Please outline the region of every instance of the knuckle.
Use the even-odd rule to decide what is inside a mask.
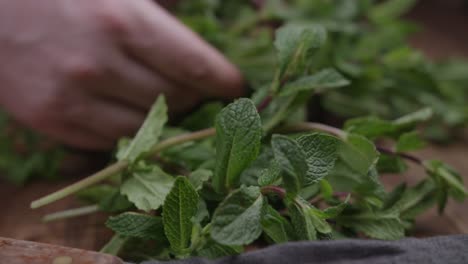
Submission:
[[[36,99],[36,101],[32,107],[30,114],[28,118],[28,121],[33,128],[38,128],[38,129],[52,125],[60,120],[60,116],[63,111],[66,107],[66,102],[61,96],[57,89],[54,89],[48,93],[44,93],[41,97]]]
[[[210,78],[211,72],[211,67],[209,63],[203,56],[199,54],[194,52],[186,55],[185,66],[184,71],[182,76],[190,80],[199,81],[204,81]]]
[[[81,81],[92,80],[98,78],[100,74],[100,67],[96,60],[88,58],[85,56],[75,56],[67,59],[64,63],[63,70],[67,80],[74,81]]]
[[[129,31],[127,20],[116,8],[111,5],[109,7],[103,8],[96,10],[95,17],[98,23],[102,29],[106,32],[119,35],[124,34]]]

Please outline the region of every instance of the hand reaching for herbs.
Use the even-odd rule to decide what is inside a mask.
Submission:
[[[112,147],[117,139],[126,135],[131,135],[138,129],[151,105],[160,93],[165,93],[171,111],[179,112],[192,107],[205,97],[235,97],[240,95],[242,88],[242,79],[238,70],[219,53],[156,4],[148,0],[131,1],[127,0],[41,1],[28,0],[16,1],[0,0],[0,57],[3,65],[0,69],[0,105],[17,119],[28,126],[69,145],[89,149],[107,149]]]

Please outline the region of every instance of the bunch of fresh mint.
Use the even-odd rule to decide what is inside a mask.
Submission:
[[[433,62],[409,45],[409,36],[419,30],[417,25],[400,17],[420,1],[414,0],[329,0],[201,0],[199,1],[181,1],[176,12],[182,21],[220,49],[243,70],[253,88],[257,89],[270,82],[276,59],[272,44],[274,40],[274,30],[281,25],[323,26],[328,32],[328,41],[313,57],[313,70],[332,67],[344,74],[352,83],[344,89],[332,91],[321,96],[320,104],[326,111],[344,119],[366,115],[374,115],[388,119],[394,119],[428,106],[434,110],[434,118],[426,126],[424,136],[434,140],[451,140],[460,127],[465,127],[468,120],[468,62],[460,60],[452,60]]]
[[[241,98],[224,107],[216,103],[207,104],[185,119],[178,128],[166,126],[167,109],[163,95],[159,97],[141,128],[133,139],[122,139],[116,153],[116,163],[77,183],[32,203],[34,209],[75,193],[92,205],[47,216],[48,221],[98,211],[114,213],[105,224],[116,233],[102,251],[109,253],[119,254],[133,260],[188,258],[194,256],[213,258],[243,253],[247,246],[257,247],[300,240],[326,240],[347,237],[366,237],[380,239],[399,239],[409,232],[416,216],[431,207],[438,206],[442,213],[448,198],[463,200],[468,194],[459,175],[444,163],[433,160],[423,161],[408,153],[425,146],[416,129],[416,125],[430,120],[433,110],[424,108],[391,121],[372,116],[348,120],[343,129],[305,121],[304,109],[309,99],[318,93],[322,94],[349,89],[353,82],[332,66],[324,68],[315,62],[318,54],[329,47],[325,28],[317,25],[288,25],[277,29],[274,43],[278,61],[273,80],[268,84],[258,89],[251,99]],[[387,172],[400,173],[405,171],[407,162],[412,162],[424,168],[428,176],[414,187],[403,183],[390,192],[386,191],[380,181],[380,175]],[[378,138],[393,142],[393,147],[377,147],[374,143]]]
[[[327,116],[335,115],[342,119],[371,115],[386,119],[394,119],[429,106],[435,114],[425,126],[422,137],[434,140],[445,141],[453,139],[460,128],[464,128],[468,119],[468,62],[460,60],[451,60],[435,63],[426,58],[418,51],[408,45],[408,37],[418,29],[416,25],[400,18],[419,1],[415,0],[265,0],[199,0],[195,1],[180,1],[173,12],[186,24],[218,48],[242,69],[251,87],[259,93],[267,91],[264,87],[270,85],[277,59],[273,46],[275,29],[282,25],[326,28],[329,40],[315,53],[307,70],[310,74],[320,69],[335,68],[351,83],[344,89],[331,90],[315,97],[313,108],[324,109]],[[2,142],[0,146],[0,167],[11,181],[21,183],[35,175],[54,175],[61,156],[60,150],[43,151],[41,144],[43,138],[28,132],[18,131],[15,137],[27,147],[28,151],[19,153],[12,143],[11,135],[7,133],[8,127],[1,119],[0,123]],[[199,128],[208,122],[202,118],[191,118],[182,127]],[[216,103],[204,107],[204,113],[214,115],[222,106]],[[292,119],[301,117],[306,113],[298,111]],[[325,70],[321,76],[334,73]]]

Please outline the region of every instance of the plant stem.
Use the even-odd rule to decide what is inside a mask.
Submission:
[[[128,237],[124,237],[117,234],[115,234],[111,239],[100,251],[102,253],[113,255],[118,255],[118,254],[128,240],[129,239]]]
[[[286,196],[286,192],[283,188],[276,186],[265,186],[261,188],[261,190],[262,194],[266,194],[271,193],[277,194],[281,199],[284,199]]]
[[[290,125],[287,125],[278,129],[278,132],[294,132],[315,131],[319,131],[334,135],[342,139],[346,139],[347,135],[348,134],[344,131],[340,129],[334,127],[319,123],[307,122],[303,122],[299,123]]]
[[[99,206],[97,205],[90,205],[92,206],[88,206],[77,208],[71,209],[49,214],[43,217],[42,221],[45,222],[49,222],[59,220],[67,219],[90,214],[94,213],[99,211]]]
[[[31,208],[34,209],[44,206],[64,198],[80,191],[88,187],[103,181],[114,175],[118,174],[128,168],[130,162],[123,160],[115,163],[94,174],[67,187],[37,200],[31,203]],[[191,133],[184,134],[166,139],[162,141],[158,144],[149,152],[148,156],[154,156],[162,151],[174,146],[187,142],[194,141],[214,136],[216,132],[214,128],[206,129]],[[296,132],[316,130],[332,134],[342,138],[346,138],[346,133],[339,129],[319,123],[311,123],[305,122],[283,127],[279,131]]]
[[[62,199],[79,191],[93,185],[105,180],[112,176],[124,171],[129,165],[129,161],[123,160],[115,163],[94,174],[67,187],[37,200],[31,203],[31,208],[35,209],[49,204]],[[153,156],[166,149],[176,145],[209,137],[215,135],[215,129],[213,128],[203,130],[172,137],[162,141],[151,150],[149,155]]]
[[[92,175],[65,188],[32,202],[31,204],[31,208],[34,209],[41,207],[64,198],[81,190],[88,187],[100,182],[126,169],[129,165],[128,161],[122,160],[124,161],[119,161]]]
[[[385,147],[377,147],[377,150],[382,153],[393,156],[398,156],[402,158],[413,162],[419,165],[423,165],[423,161],[417,157],[413,156],[409,154],[396,152],[389,149],[383,148]]]
[[[187,142],[194,141],[206,138],[211,136],[215,136],[216,132],[214,128],[210,128],[202,130],[196,132],[184,134],[178,136],[172,137],[162,141],[158,144],[151,150],[149,155],[151,156],[155,155],[164,150],[173,146],[181,144]]]

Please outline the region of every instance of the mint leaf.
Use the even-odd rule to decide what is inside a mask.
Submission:
[[[265,205],[263,210],[263,214],[261,222],[263,231],[268,237],[276,243],[285,243],[293,239],[294,235],[292,226],[287,219],[282,216],[273,208],[269,205]]]
[[[346,122],[344,127],[347,132],[362,135],[368,138],[373,139],[377,138],[377,137],[393,135],[397,129],[390,121],[382,120],[376,117],[364,117],[362,118],[357,118],[351,119]]]
[[[213,178],[213,184],[218,193],[237,185],[241,174],[258,155],[260,148],[260,142],[262,135],[262,127],[260,117],[257,112],[256,108],[252,101],[248,99],[239,99],[222,110],[218,116],[216,122],[216,140],[217,146],[216,167],[215,174]]]
[[[133,162],[143,155],[148,152],[157,144],[163,128],[167,120],[167,108],[164,95],[160,95],[155,103],[152,107],[145,121],[140,129],[132,141],[128,145],[124,150],[118,152],[117,156],[118,160],[128,160]]]
[[[404,160],[398,156],[381,154],[377,164],[377,168],[380,174],[381,173],[401,173],[405,172],[408,168],[408,167]]]
[[[209,259],[216,259],[221,258],[226,256],[230,256],[237,255],[243,252],[243,247],[237,246],[228,246],[220,244],[210,239],[203,247],[196,252],[197,256]]]
[[[306,155],[299,145],[296,141],[286,136],[280,135],[273,135],[271,142],[276,162],[277,162],[282,171],[283,182],[286,190],[294,195],[298,193],[303,186],[306,179],[307,174],[308,166],[306,162]]]
[[[196,191],[200,191],[202,188],[204,183],[206,182],[212,177],[213,173],[212,171],[204,169],[198,169],[190,174],[189,176],[189,180],[193,187]]]
[[[430,108],[424,108],[422,109],[417,111],[406,115],[395,120],[393,122],[400,130],[406,128],[411,128],[415,126],[416,124],[424,122],[429,120],[433,117],[434,111]]]
[[[261,222],[261,216],[263,201],[259,187],[241,187],[241,188],[231,193],[218,207],[215,211],[213,216],[211,230],[211,237],[220,244],[233,246],[236,245],[247,245],[249,244],[259,237],[262,231]]]
[[[388,0],[374,6],[370,11],[369,15],[372,20],[376,22],[388,22],[394,20],[403,15],[411,9],[417,2],[417,0]]]
[[[150,240],[161,240],[164,236],[164,231],[163,226],[162,219],[159,217],[135,213],[124,213],[117,216],[111,217],[106,221],[106,226],[111,229],[119,235],[127,237],[133,237],[145,239]]]
[[[410,188],[397,188],[393,203],[386,206],[389,211],[395,211],[399,212],[402,219],[406,219],[410,220],[430,207],[431,207],[436,203],[435,196],[436,186],[432,180],[425,180],[420,183],[414,187]]]
[[[261,149],[260,153],[256,159],[251,163],[249,167],[245,169],[242,173],[240,183],[249,186],[254,185],[258,185],[259,179],[264,171],[270,168],[272,161],[274,157],[272,149],[268,145],[263,145]]]
[[[311,50],[319,48],[325,43],[326,37],[326,32],[324,28],[319,26],[314,26],[306,27],[295,25],[289,25],[279,28],[276,32],[276,39],[274,43],[275,47],[276,47],[281,71],[280,75],[282,75],[291,68],[295,71],[305,61]]]
[[[170,192],[167,196],[163,206],[163,220],[165,233],[171,245],[171,249],[178,253],[182,252],[189,247],[192,229],[193,224],[191,220],[196,215],[198,207],[198,195],[196,191],[187,179],[181,176],[177,178]]]
[[[269,164],[271,165],[267,168],[261,171],[258,180],[258,184],[261,186],[273,185],[279,181],[281,177],[281,170],[278,163],[274,160]]]
[[[307,91],[322,92],[326,90],[343,87],[349,85],[350,81],[348,80],[337,71],[334,69],[329,68],[320,71],[312,75],[308,76],[302,77],[294,81],[286,83],[283,87],[279,95],[282,96],[289,96],[301,91]]]
[[[120,212],[131,209],[134,205],[124,196],[122,195],[118,189],[115,189],[115,190],[102,198],[103,199],[99,201],[99,209],[105,212],[109,212],[113,213]]]
[[[382,212],[366,212],[354,215],[350,215],[338,217],[338,222],[344,226],[346,226],[364,234],[372,238],[386,240],[394,240],[402,238],[404,235],[404,226],[401,220],[400,220],[398,212],[390,211],[384,211]]]
[[[190,115],[183,120],[181,124],[183,128],[195,131],[211,127],[214,125],[216,116],[223,108],[223,104],[219,102],[209,103],[205,104],[199,108],[196,112]]]
[[[352,170],[362,174],[367,174],[372,166],[376,164],[379,154],[375,146],[372,142],[361,136],[352,134],[348,134],[345,144],[340,144],[339,151],[339,156]]]
[[[383,120],[375,116],[358,118],[351,119],[346,122],[344,127],[347,132],[361,135],[371,139],[382,137],[398,138],[402,134],[410,130],[414,129],[417,124],[424,122],[428,120],[432,117],[433,111],[429,108],[425,108],[418,111],[411,113],[393,121]]]
[[[406,152],[418,150],[423,148],[426,146],[426,142],[419,136],[418,132],[413,131],[415,132],[410,132],[402,134],[399,138],[397,142],[396,149],[397,152]]]
[[[291,202],[288,206],[288,211],[291,218],[291,221],[297,240],[303,240],[307,241],[312,240],[317,240],[317,232],[314,225],[314,222],[309,212],[310,207],[304,202],[299,202],[296,198],[296,201]]]
[[[145,211],[156,210],[163,204],[167,194],[170,192],[174,182],[174,178],[163,171],[157,166],[154,165],[149,168],[141,169],[133,172],[131,177],[124,182],[121,187],[121,193],[127,196],[130,201],[139,209]]]
[[[447,191],[455,198],[461,200],[468,197],[468,192],[464,185],[462,177],[455,171],[449,166],[440,161],[436,160],[424,161],[424,166],[429,175],[431,175],[435,180],[439,182],[440,187],[446,186]]]
[[[338,138],[328,135],[320,133],[311,133],[313,134],[304,135],[298,138],[297,141],[306,155],[306,159],[308,167],[305,184],[308,185],[316,183],[329,174],[333,168],[338,157],[338,148],[340,144],[340,140]]]

